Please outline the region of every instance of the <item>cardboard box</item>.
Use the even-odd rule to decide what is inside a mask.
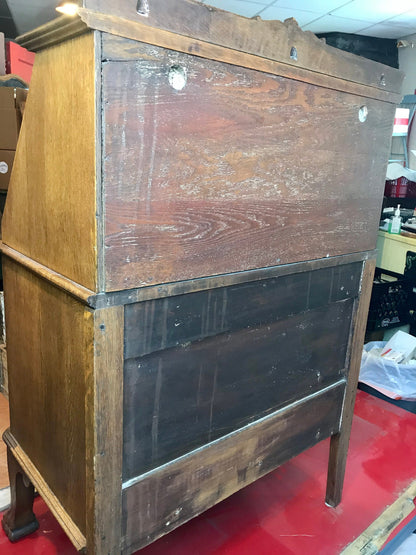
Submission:
[[[15,150],[0,150],[0,190],[7,190],[10,178],[12,168],[15,154]]]
[[[15,74],[22,78],[28,83],[30,82],[35,57],[35,53],[32,52],[9,40],[6,47],[7,53],[6,72],[9,74]]]
[[[15,150],[16,148],[22,117],[22,109],[27,97],[27,91],[24,89],[17,89],[10,87],[0,87],[0,150]]]

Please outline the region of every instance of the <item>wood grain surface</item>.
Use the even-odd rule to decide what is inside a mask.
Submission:
[[[318,394],[312,395],[233,434],[195,451],[143,476],[140,480],[124,484],[123,499],[123,513],[125,525],[124,544],[128,553],[140,548],[187,521],[275,468],[292,457],[339,429],[339,420],[344,388],[344,384],[340,383]]]
[[[358,293],[361,263],[344,267],[327,269],[261,282],[127,306],[125,320],[124,410],[123,479],[128,480],[262,417],[281,406],[325,387],[345,374],[346,360],[354,298]]]
[[[90,31],[90,30],[80,18],[63,15],[35,29],[21,35],[15,39],[17,43],[31,51],[36,52],[56,45],[67,40],[69,40]]]
[[[92,364],[87,368],[86,423],[87,508],[87,551],[89,555],[97,554],[118,555],[120,551],[121,531],[122,446],[123,398],[123,324],[124,310],[121,306],[91,312],[93,330],[87,319],[87,330],[91,335],[86,334],[85,349]]]
[[[47,503],[48,507],[63,529],[77,550],[81,552],[86,548],[86,539],[83,533],[79,529],[68,514],[61,502],[51,489],[38,469],[21,447],[8,429],[2,437],[10,450],[12,455],[42,498]]]
[[[331,438],[326,497],[326,503],[331,506],[337,506],[341,500],[351,430],[359,375],[369,306],[371,296],[376,260],[369,260],[364,264],[361,285],[361,293],[352,323],[352,330],[353,334],[348,367],[347,384],[341,420],[340,431]]]
[[[375,247],[395,103],[403,76],[394,69],[333,49],[291,21],[284,23],[249,20],[188,0],[148,0],[148,14],[137,13],[137,1],[86,0],[72,24],[61,20],[22,40],[39,48],[3,221],[4,272],[10,377],[11,446],[38,483],[79,546],[92,554],[130,552],[147,544],[205,510],[322,439],[332,435],[327,500],[333,506],[340,500],[374,260],[362,262]],[[185,87],[175,90],[171,76],[181,70]],[[363,107],[369,111],[365,122],[358,119]],[[289,58],[292,46],[297,48],[297,60]],[[266,273],[281,266],[280,275]]]
[[[353,299],[358,295],[361,276],[362,262],[353,263],[310,271],[306,266],[303,272],[269,279],[265,279],[186,294],[174,295],[170,297],[125,305],[124,357],[130,359],[161,351],[221,334],[270,325],[298,314],[342,300]]]
[[[265,268],[206,277],[183,281],[119,291],[96,294],[88,299],[88,304],[93,308],[108,308],[112,306],[127,305],[147,301],[203,291],[214,290],[219,288],[226,287],[263,280],[278,278],[290,275],[333,267],[343,266],[376,258],[376,250],[345,255],[283,265],[278,265]]]
[[[104,45],[109,44],[116,47],[108,50],[104,47],[105,59],[117,59],[118,54],[122,60],[126,58],[127,50],[122,55],[117,47],[117,41],[126,38],[184,53],[196,55],[201,58],[223,62],[238,66],[257,70],[324,87],[397,104],[401,99],[401,95],[397,92],[392,92],[372,86],[334,77],[308,69],[261,57],[192,38],[178,35],[174,33],[149,27],[139,22],[134,22],[121,18],[102,14],[88,10],[82,10],[82,18],[91,28],[101,30]],[[390,68],[388,69],[395,72],[396,84],[401,82],[402,74]],[[133,46],[129,53],[131,57]]]
[[[89,290],[45,266],[35,261],[31,258],[22,254],[1,242],[0,244],[0,248],[2,255],[7,257],[17,262],[33,273],[66,292],[83,303],[87,304],[90,298],[94,295],[93,291]]]
[[[106,290],[115,290],[262,267],[373,249],[375,244],[394,106],[365,98],[369,113],[366,123],[359,122],[358,112],[363,100],[353,96],[274,76],[137,44],[137,61],[103,62],[105,226]],[[171,87],[168,80],[169,69],[175,65],[186,67],[188,77],[187,85],[180,93]]]
[[[86,469],[85,462],[85,367],[88,355],[84,350],[86,327],[84,305],[6,257],[3,261],[9,370],[9,388],[11,432],[81,532],[85,534]]]
[[[39,53],[36,59],[9,189],[7,202],[2,222],[3,242],[16,250],[90,290],[96,291],[96,253],[95,130],[95,98],[94,39],[92,32]]]
[[[158,29],[173,32],[178,38],[187,37],[223,46],[240,52],[254,54],[264,58],[281,61],[288,65],[307,69],[319,73],[323,73],[343,80],[369,84],[376,88],[399,92],[402,75],[395,69],[331,47],[311,33],[302,31],[293,18],[283,23],[279,21],[264,21],[259,18],[250,19],[190,0],[148,0],[146,14],[137,13],[137,0],[120,0],[116,3],[111,0],[84,0],[85,9],[80,11],[82,17],[92,28],[99,28],[94,17],[102,14],[101,21],[105,19],[110,21],[120,20],[120,34],[129,32],[134,25],[151,28],[157,41]],[[297,59],[290,58],[291,47],[297,48]],[[195,43],[193,53],[199,54],[198,43]],[[146,33],[138,31],[136,39]]]

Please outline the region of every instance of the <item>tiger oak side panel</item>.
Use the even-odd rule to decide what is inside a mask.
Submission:
[[[24,115],[2,223],[2,241],[20,253],[92,291],[97,289],[96,161],[95,147],[96,119],[95,98],[96,94],[94,34],[89,33],[43,51],[36,56],[32,80]]]
[[[13,436],[45,481],[70,517],[84,534],[86,529],[86,429],[85,410],[86,384],[85,368],[92,365],[92,353],[83,347],[93,341],[93,321],[90,311],[77,300],[8,258],[3,256],[5,303],[9,367],[10,399],[10,429]]]

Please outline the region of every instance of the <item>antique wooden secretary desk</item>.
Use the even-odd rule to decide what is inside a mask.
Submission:
[[[99,554],[129,553],[158,538],[322,439],[332,435],[326,500],[332,506],[340,501],[360,357],[374,263],[374,251],[394,111],[402,76],[397,70],[333,49],[289,20],[285,23],[246,19],[187,0],[86,0],[75,18],[61,18],[19,39],[21,44],[38,52],[3,220],[3,251],[9,364],[11,425],[6,434],[13,503],[2,524],[14,541],[37,527],[32,511],[33,483],[78,549]]]

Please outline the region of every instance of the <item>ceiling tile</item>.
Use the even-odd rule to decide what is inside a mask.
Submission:
[[[366,0],[364,3],[363,0],[354,0],[330,13],[338,17],[352,18],[370,22],[378,23],[384,20],[411,9],[415,7],[415,0]]]
[[[205,4],[213,6],[226,11],[230,11],[243,16],[248,17],[252,17],[265,8],[265,4],[255,2],[236,0],[206,0]]]
[[[261,4],[264,6],[268,6],[274,1],[272,0],[238,0],[238,1],[243,3],[248,2],[252,2],[256,3]],[[224,0],[223,3],[225,5],[227,4],[228,0]],[[205,1],[207,4],[209,0],[205,0]]]
[[[362,35],[382,38],[386,38],[397,39],[402,38],[412,33],[409,28],[397,26],[392,27],[392,26],[381,24],[376,24],[361,30],[360,33]],[[412,32],[416,32],[416,30]]]
[[[276,0],[275,3],[276,6],[298,10],[302,10],[314,12],[323,15],[352,1],[353,0],[313,0],[313,2],[310,0]]]
[[[405,27],[411,27],[416,28],[416,9],[414,9],[394,17],[393,17],[387,21],[384,21],[383,24],[393,25],[397,25],[397,24],[401,25]]]
[[[319,18],[308,24],[302,26],[303,30],[309,30],[315,33],[342,32],[347,33],[358,33],[362,29],[368,27],[368,22],[354,19],[342,18],[330,15],[326,15]]]
[[[260,12],[260,18],[268,20],[278,20],[283,21],[289,18],[295,18],[300,26],[304,25],[312,21],[318,17],[318,14],[310,11],[299,10],[295,10],[291,8],[284,8],[274,5],[274,6],[267,8]]]

